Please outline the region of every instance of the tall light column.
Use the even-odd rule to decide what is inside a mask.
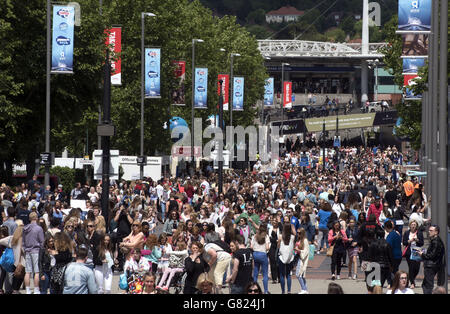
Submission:
[[[368,5],[368,0],[363,0],[362,28],[362,48],[361,53],[363,56],[367,56],[369,52],[369,28]],[[361,102],[363,106],[368,99],[368,65],[366,60],[362,60],[361,67]]]
[[[233,114],[232,116],[233,108],[233,83],[234,85],[233,72],[234,68],[233,64],[233,60],[235,56],[242,56],[238,53],[230,53],[230,86],[231,90],[230,97],[231,95],[230,104],[230,126],[233,126]]]
[[[440,0],[441,6],[439,12],[441,13],[440,26],[440,60],[439,67],[440,71],[439,76],[439,162],[437,171],[438,179],[438,219],[440,230],[440,236],[444,244],[445,253],[444,256],[444,262],[445,272],[443,285],[448,293],[447,267],[448,233],[448,174],[447,162],[448,144],[448,115],[447,111],[448,101],[448,79],[446,70],[448,65],[448,20],[447,16],[448,8],[448,0]]]
[[[428,198],[431,196],[431,217],[433,223],[437,223],[437,209],[438,191],[437,187],[438,183],[437,179],[438,157],[437,133],[438,127],[438,78],[439,66],[438,62],[439,58],[438,52],[439,42],[439,21],[438,23],[439,16],[438,9],[440,4],[436,1],[432,1],[432,12],[433,16],[431,20],[432,28],[429,38],[430,43],[429,76],[431,80],[431,84],[428,85],[429,91],[428,95],[431,100],[428,105],[431,110],[431,123],[429,126],[429,131],[431,131],[431,143],[429,143],[431,147],[431,155],[428,155],[429,168],[430,172],[426,174],[429,178]]]
[[[140,155],[144,157],[144,99],[145,69],[145,49],[144,45],[145,37],[145,26],[144,24],[145,16],[155,17],[156,15],[152,13],[145,12],[141,12],[141,109],[140,140]],[[140,167],[140,179],[143,179],[144,166],[141,162]]]
[[[50,152],[50,96],[51,98],[50,91],[50,78],[51,56],[51,1],[47,0],[47,43],[46,41],[47,49],[46,72],[46,122],[45,145],[45,152]],[[45,167],[45,173],[44,182],[45,188],[49,183],[50,176],[49,172],[50,170],[48,164]]]
[[[195,43],[198,42],[205,42],[201,39],[192,39],[192,75],[192,85],[191,94],[192,92],[191,99],[191,159],[192,157],[191,164],[191,174],[192,176],[195,172],[195,168],[196,168],[195,164],[194,153],[194,105],[195,83]]]
[[[282,63],[282,69],[281,86],[281,100],[282,116],[281,131],[281,135],[283,138],[284,134],[283,130],[284,124],[284,87],[284,66],[287,65],[289,66],[291,64],[287,63]]]

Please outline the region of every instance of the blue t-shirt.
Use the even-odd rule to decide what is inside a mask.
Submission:
[[[390,232],[386,238],[386,242],[391,246],[394,260],[395,259],[401,259],[402,257],[402,251],[401,244],[402,240],[400,235],[395,231],[394,230]]]
[[[294,225],[296,231],[297,230],[299,230],[297,229],[301,226],[300,225],[298,218],[297,219],[294,215],[291,219],[291,224]]]
[[[353,209],[351,209],[351,211],[353,215],[354,216],[356,221],[358,220],[358,218],[359,214],[357,210]]]
[[[318,216],[320,220],[319,223],[319,229],[328,229],[327,225],[329,218],[331,215],[332,211],[325,211],[321,209],[320,209],[318,213]]]

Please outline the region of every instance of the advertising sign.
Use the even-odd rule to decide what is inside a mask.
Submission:
[[[207,108],[207,96],[208,74],[208,69],[206,68],[195,68],[195,81],[194,108],[201,109]]]
[[[74,38],[75,9],[71,6],[65,6],[55,5],[53,8],[53,22],[52,45],[52,58],[51,73],[58,73],[69,74],[73,73],[73,60]]]
[[[243,110],[244,100],[244,77],[234,77],[233,94],[233,109],[231,110],[237,111],[241,111]]]
[[[284,82],[283,84],[284,94],[283,92],[284,97],[283,102],[283,107],[288,109],[291,108],[292,108],[292,82]]]
[[[410,87],[416,84],[415,79],[418,78],[420,79],[420,77],[415,74],[411,74],[413,75],[404,75],[404,91],[405,91],[403,96],[405,100],[418,100],[422,99],[422,95],[420,94],[416,95]]]
[[[425,59],[423,58],[403,58],[403,74],[417,74],[419,69],[420,68],[424,66],[425,66]]]
[[[110,49],[114,53],[110,54],[111,56],[111,85],[121,85],[121,60],[120,56],[121,50],[121,27],[112,27],[114,28],[104,30],[107,35],[106,40],[106,46],[111,45]]]
[[[274,79],[275,78],[271,77],[265,80],[264,106],[266,107],[272,107],[274,104]]]
[[[402,34],[402,39],[403,43],[402,50],[402,57],[406,56],[419,56],[426,57],[428,56],[429,42],[429,35],[425,34]]]
[[[173,92],[173,105],[184,106],[185,104],[185,75],[186,61],[172,61],[173,65],[176,67],[175,72],[175,76],[179,81],[179,85],[177,89]]]
[[[229,101],[229,75],[227,74],[220,74],[218,75],[217,90],[217,94],[220,95],[220,91],[219,90],[220,86],[219,81],[221,80],[223,81],[222,86],[223,106],[223,110],[228,111]]]
[[[419,31],[430,31],[431,27],[431,22],[432,0],[399,0],[398,5],[398,29],[401,31],[406,31],[410,32]]]
[[[145,98],[161,98],[161,75],[160,68],[161,52],[161,48],[145,48]]]
[[[355,114],[344,116],[339,115],[339,129],[356,128],[372,127],[374,124],[374,120],[377,113],[368,113],[364,114]],[[331,116],[329,117],[313,118],[305,119],[306,128],[308,132],[321,132],[323,128],[323,124],[325,121],[325,131],[336,131],[336,116]]]

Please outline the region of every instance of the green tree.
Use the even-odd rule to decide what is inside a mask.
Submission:
[[[201,5],[199,1],[180,0],[154,1],[145,0],[135,1],[132,7],[125,1],[105,0],[102,7],[103,15],[99,14],[99,0],[79,0],[81,7],[81,27],[75,27],[74,75],[51,75],[51,151],[60,152],[66,145],[71,155],[80,156],[84,154],[86,132],[90,134],[89,149],[90,153],[97,145],[96,127],[98,122],[98,106],[102,103],[103,75],[103,66],[105,55],[105,40],[104,29],[116,24],[123,25],[122,49],[122,86],[112,88],[112,100],[111,117],[117,128],[116,136],[112,138],[112,149],[118,149],[124,154],[137,154],[139,150],[140,108],[141,12],[154,12],[158,17],[145,19],[146,36],[145,40],[146,46],[160,46],[162,50],[162,99],[145,100],[145,155],[151,155],[157,152],[168,152],[171,142],[168,132],[162,128],[170,116],[181,116],[190,122],[191,38],[202,38],[205,42],[196,44],[196,65],[209,67],[208,110],[196,110],[196,116],[206,119],[208,115],[216,112],[217,96],[217,74],[229,72],[229,52],[238,52],[243,56],[235,59],[234,74],[245,76],[245,111],[234,113],[234,123],[246,126],[253,123],[255,112],[253,105],[263,96],[264,80],[267,76],[255,37],[236,23],[236,17],[213,17],[212,12]],[[9,0],[0,8],[0,39],[4,39],[0,53],[0,90],[1,110],[9,111],[0,120],[0,140],[6,150],[0,153],[0,162],[12,163],[18,161],[26,161],[29,175],[34,172],[34,161],[44,149],[45,130],[46,0],[15,1]],[[171,93],[177,84],[173,74],[172,60],[186,60],[186,107],[171,107]],[[226,54],[218,51],[221,46],[227,50]]]
[[[324,34],[327,39],[327,41],[336,42],[344,42],[346,37],[346,35],[344,31],[340,28],[335,27],[335,28],[330,29]]]
[[[246,26],[247,31],[251,34],[255,36],[256,39],[265,39],[272,35],[273,33],[263,26],[254,24],[256,25],[250,25]]]
[[[265,13],[264,9],[259,8],[259,9],[253,11],[249,13],[246,20],[248,24],[263,24],[265,21]]]

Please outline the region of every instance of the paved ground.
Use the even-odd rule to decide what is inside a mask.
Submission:
[[[331,258],[324,255],[316,255],[312,261],[309,261],[306,277],[307,284],[310,294],[327,294],[328,283],[332,282],[331,277],[330,264],[331,266]],[[359,268],[358,271],[358,280],[348,280],[348,268],[342,268],[341,273],[341,279],[333,281],[341,285],[345,293],[352,294],[366,294],[367,292],[364,279],[364,275]],[[272,284],[272,282],[269,278],[269,291],[273,294],[281,294],[281,288],[280,284]],[[423,277],[423,272],[422,269],[416,279],[416,284],[415,293],[422,294],[421,284]],[[291,293],[298,293],[300,290],[300,285],[296,277],[292,275],[292,286]],[[118,289],[118,274],[115,273],[113,285],[113,293],[124,293]],[[401,264],[399,268],[407,271],[408,267],[405,259]],[[259,284],[263,287],[261,274],[258,279]],[[230,291],[225,287],[222,292],[227,295]],[[384,291],[386,291],[386,283]]]
[[[331,258],[324,255],[316,255],[313,260],[309,262],[306,278],[309,293],[314,294],[326,294],[327,292],[328,285],[331,281],[331,274],[330,270]],[[333,281],[341,286],[346,294],[366,294],[367,292],[364,279],[364,276],[360,269],[358,269],[358,280],[352,280],[348,279],[348,268],[342,268],[340,280]],[[416,287],[414,290],[416,294],[423,294],[421,286],[423,276],[423,270],[421,269],[416,279]],[[124,292],[118,288],[119,274],[115,273],[113,278],[112,291],[113,294],[123,294]],[[280,284],[272,284],[272,282],[269,278],[269,292],[273,294],[281,294],[281,289]],[[295,294],[300,291],[300,285],[296,277],[292,275],[292,286],[291,293]],[[408,271],[408,268],[405,259],[400,265],[400,269]],[[262,277],[260,274],[258,281],[263,288]],[[223,293],[228,295],[229,291],[228,288],[224,288]],[[386,291],[386,283],[383,291]],[[20,293],[26,293],[23,289]]]

